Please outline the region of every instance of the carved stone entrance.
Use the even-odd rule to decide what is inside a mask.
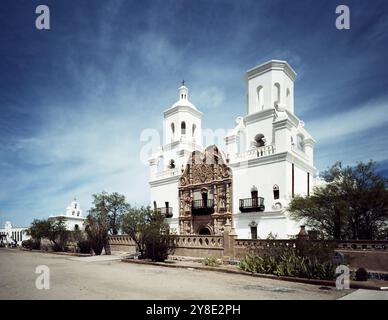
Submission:
[[[204,153],[197,151],[192,152],[187,163],[184,171],[180,179],[179,186],[180,209],[179,220],[180,234],[201,234],[201,232],[209,232],[214,235],[221,235],[227,222],[231,222],[232,216],[232,172],[229,166],[225,162],[221,153],[215,145],[206,148]],[[206,226],[206,231],[203,227]]]

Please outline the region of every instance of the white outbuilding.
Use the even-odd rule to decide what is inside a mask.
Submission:
[[[65,214],[61,214],[53,216],[51,216],[47,219],[54,221],[55,221],[61,218],[64,220],[67,230],[71,231],[78,230],[84,230],[84,222],[86,219],[82,214],[82,210],[79,203],[75,197],[74,200],[70,203],[66,209],[66,210]]]
[[[6,221],[4,225],[4,228],[0,228],[0,243],[2,243],[2,245],[11,245],[16,243],[19,247],[22,243],[22,241],[30,239],[30,236],[27,235],[27,229],[29,228],[23,227],[19,227],[13,226],[11,222],[10,221]]]

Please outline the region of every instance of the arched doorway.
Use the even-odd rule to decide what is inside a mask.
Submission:
[[[198,235],[211,235],[211,231],[208,227],[204,226],[206,227],[202,227],[200,228],[198,233],[200,234]]]

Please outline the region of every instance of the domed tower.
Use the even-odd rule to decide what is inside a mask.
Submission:
[[[150,165],[152,180],[158,174],[167,170],[180,168],[185,164],[188,157],[193,150],[202,150],[202,113],[189,100],[189,91],[183,81],[179,89],[179,99],[171,107],[164,111],[164,137],[163,142],[158,153],[153,155],[149,161]]]
[[[201,126],[202,114],[189,100],[189,89],[185,86],[183,80],[182,85],[178,90],[179,92],[179,100],[164,112],[164,121],[165,139],[164,144],[174,143],[178,141],[180,142],[191,143],[201,145]]]

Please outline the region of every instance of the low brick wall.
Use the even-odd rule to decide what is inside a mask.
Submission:
[[[109,242],[111,249],[112,252],[119,251],[127,252],[131,254],[136,252],[136,245],[128,235],[116,235],[114,236],[109,236]]]
[[[202,257],[209,257],[222,258],[224,252],[223,237],[221,236],[174,236],[174,242],[176,246],[175,250],[174,255],[179,256]]]
[[[204,258],[205,257],[240,259],[252,250],[258,252],[262,249],[277,248],[295,248],[300,240],[294,239],[277,239],[273,240],[261,239],[254,240],[250,239],[238,239],[233,235],[226,231],[223,236],[178,235],[174,236],[174,241],[176,248],[174,254],[176,256],[183,256]],[[338,241],[302,240],[307,242],[307,245],[320,247],[327,246],[344,253],[346,262],[353,268],[363,267],[369,270],[384,271],[388,271],[388,241],[370,241],[358,240]],[[109,240],[112,251],[124,251],[130,253],[136,253],[136,246],[129,236],[125,235],[110,236]]]

